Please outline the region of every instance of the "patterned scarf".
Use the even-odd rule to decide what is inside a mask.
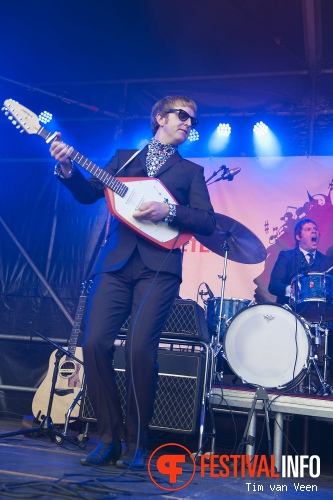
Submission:
[[[176,152],[178,148],[177,146],[169,144],[164,144],[154,138],[152,138],[148,145],[148,150],[146,160],[146,164],[148,176],[153,177],[158,171],[170,156]]]

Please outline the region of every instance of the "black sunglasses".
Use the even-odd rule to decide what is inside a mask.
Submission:
[[[194,117],[193,117],[187,113],[187,112],[182,109],[171,109],[167,111],[164,113],[169,113],[178,112],[178,117],[181,121],[185,122],[186,121],[190,118],[192,127],[196,127],[198,125],[199,121]]]

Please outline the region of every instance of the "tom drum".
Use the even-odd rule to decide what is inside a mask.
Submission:
[[[225,323],[233,317],[237,312],[246,307],[252,302],[246,299],[232,298],[226,298],[223,300],[222,311],[222,316],[223,320],[221,324],[221,334],[223,334],[226,328]],[[207,300],[207,307],[206,316],[208,328],[211,334],[214,335],[217,333],[218,327],[218,322],[220,310],[221,301],[221,297],[216,297]]]
[[[291,306],[296,312],[309,321],[318,322],[321,320],[325,321],[333,319],[333,305],[332,301],[333,295],[333,277],[325,273],[311,272],[305,275],[298,275],[293,279],[291,284],[294,291],[294,300],[291,300]]]

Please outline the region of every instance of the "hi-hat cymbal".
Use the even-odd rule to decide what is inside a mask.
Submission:
[[[219,255],[225,256],[226,247],[224,246],[228,245],[228,252],[227,256],[231,261],[247,264],[254,264],[259,263],[265,260],[267,255],[266,249],[257,236],[242,224],[231,218],[222,214],[216,213],[216,228],[214,232],[211,236],[204,236],[194,233],[194,237],[208,249]]]

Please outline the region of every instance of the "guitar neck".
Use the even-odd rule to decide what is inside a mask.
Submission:
[[[81,331],[81,325],[85,308],[86,301],[87,299],[87,295],[82,295],[79,297],[79,301],[74,321],[70,337],[68,343],[68,351],[73,355],[75,355],[75,352],[79,335]],[[69,355],[66,359],[70,359]]]
[[[69,158],[74,161],[100,181],[107,187],[109,188],[117,194],[123,198],[128,190],[128,187],[89,159],[77,151],[73,148],[69,154]],[[40,136],[48,143],[54,142],[57,138],[54,133],[49,132],[48,130],[41,126],[37,133]]]
[[[75,352],[79,335],[81,331],[82,321],[85,309],[87,299],[90,289],[92,285],[92,280],[88,280],[82,284],[82,290],[80,295],[78,304],[72,329],[70,337],[68,343],[68,351],[73,355],[75,355]],[[70,360],[70,355],[66,358]]]

